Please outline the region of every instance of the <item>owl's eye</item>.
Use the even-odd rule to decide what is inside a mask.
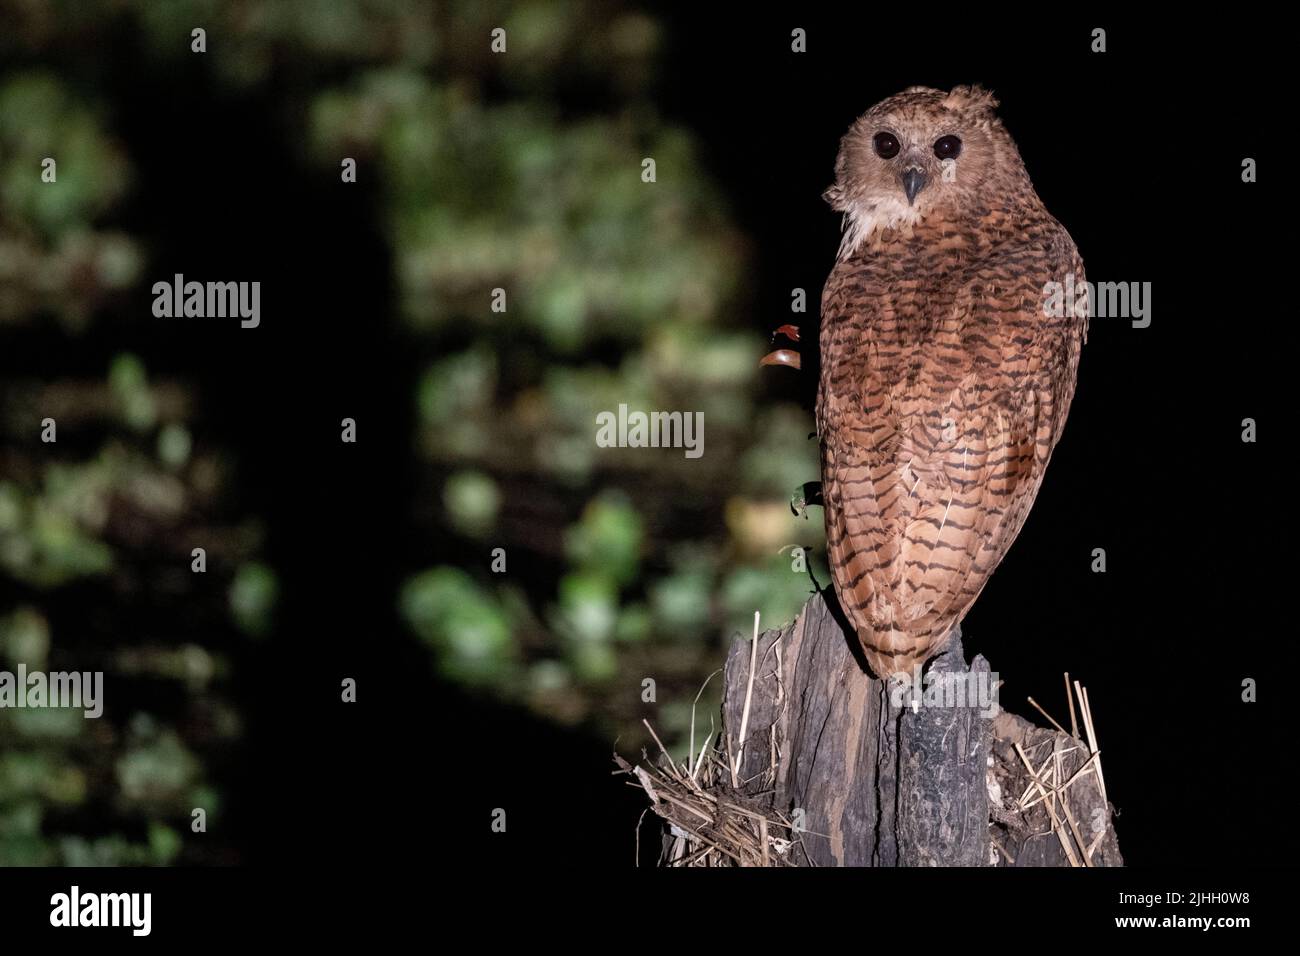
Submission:
[[[873,140],[873,144],[876,152],[881,158],[888,159],[892,158],[897,155],[900,149],[900,145],[897,139],[892,134],[885,132],[881,132],[876,134]]]
[[[954,158],[961,152],[962,144],[961,140],[957,136],[951,135],[947,135],[940,138],[934,143],[933,150],[935,154],[940,160]]]

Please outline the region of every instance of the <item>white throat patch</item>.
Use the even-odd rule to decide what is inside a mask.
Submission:
[[[843,235],[837,258],[841,261],[849,257],[865,242],[869,241],[877,232],[911,226],[921,221],[922,217],[917,208],[892,197],[880,201],[854,203],[844,212]]]

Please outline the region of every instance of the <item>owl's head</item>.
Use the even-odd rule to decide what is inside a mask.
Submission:
[[[959,86],[949,92],[914,86],[875,105],[855,121],[842,140],[835,167],[836,181],[823,195],[833,208],[846,214],[845,235],[841,259],[862,242],[888,229],[905,228],[936,214],[956,219],[966,210],[988,205],[999,189],[1010,189],[1027,180],[1017,149],[994,112],[998,102],[991,93],[977,86]]]

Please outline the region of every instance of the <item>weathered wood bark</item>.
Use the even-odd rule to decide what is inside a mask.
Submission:
[[[1038,727],[1015,715],[1003,712],[992,723],[993,739],[990,795],[992,803],[991,838],[997,851],[997,865],[1018,867],[1087,865],[1096,866],[1123,866],[1123,861],[1113,826],[1113,810],[1101,793],[1097,776],[1078,773],[1090,756],[1083,742],[1059,731]],[[1037,790],[1016,751],[1016,744],[1029,755],[1036,768],[1053,759],[1060,760],[1060,779],[1076,778],[1063,797],[1070,814],[1060,827],[1081,838],[1088,851],[1086,861],[1077,840],[1071,845],[1075,860],[1071,862],[1044,802],[1040,801],[1023,811],[1017,805],[1023,795]],[[1059,800],[1054,807],[1059,823],[1064,811]]]
[[[819,594],[810,599],[793,625],[760,634],[755,652],[749,640],[737,640],[730,650],[724,671],[723,736],[730,753],[738,752],[744,723],[744,744],[738,777],[741,792],[792,818],[802,833],[796,859],[803,866],[979,866],[1021,859],[1015,851],[1031,848],[1022,865],[1059,865],[1051,847],[1026,819],[1018,831],[1003,825],[996,854],[991,847],[990,817],[1020,819],[989,799],[1000,790],[991,774],[997,710],[994,677],[982,656],[966,665],[957,631],[944,651],[929,664],[927,684],[879,680],[870,675],[835,609]],[[1003,761],[1009,787],[1015,786],[1015,767]],[[749,676],[752,651],[758,660],[751,691]],[[1045,733],[1022,722],[1019,731]],[[1071,753],[1081,763],[1088,754]]]

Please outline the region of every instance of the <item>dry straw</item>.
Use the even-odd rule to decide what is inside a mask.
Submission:
[[[1068,792],[1074,784],[1088,774],[1095,774],[1103,807],[1107,800],[1092,712],[1086,689],[1076,680],[1071,683],[1067,672],[1065,679],[1071,723],[1074,732],[1067,735],[1075,740],[1079,739],[1075,709],[1076,697],[1090,756],[1087,760],[1065,779],[1062,758],[1080,748],[1072,747],[1062,750],[1056,746],[1056,740],[1046,741],[1034,748],[1036,760],[1046,746],[1050,752],[1037,769],[1031,757],[1018,742],[1014,747],[1031,781],[1022,794],[1018,805],[1023,812],[1040,803],[1045,806],[1052,828],[1071,866],[1094,867],[1093,855],[1105,833],[1104,828],[1090,844],[1085,842],[1070,806]],[[1062,735],[1068,732],[1031,698],[1027,699]]]
[[[658,759],[652,762],[644,752],[642,765],[634,767],[615,753],[616,773],[630,776],[629,784],[643,789],[650,801],[650,808],[669,825],[661,862],[666,866],[726,867],[730,866],[793,867],[799,834],[789,819],[763,805],[759,798],[742,792],[746,782],[739,778],[747,736],[758,646],[759,614],[755,614],[749,676],[739,738],[734,753],[719,740],[711,750],[708,743],[715,740],[712,729],[696,754],[695,749],[695,706],[692,710],[689,750],[685,763],[675,761],[648,722],[643,722],[661,752]],[[702,692],[717,671],[706,680]]]

